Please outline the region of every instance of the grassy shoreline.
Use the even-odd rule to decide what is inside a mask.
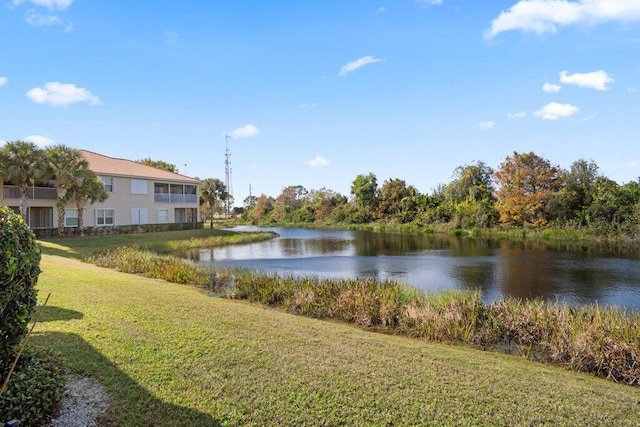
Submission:
[[[258,225],[264,227],[323,229],[366,231],[381,233],[416,234],[440,234],[464,237],[491,239],[500,239],[518,241],[574,242],[579,243],[601,245],[621,245],[634,248],[640,247],[640,238],[636,236],[631,236],[616,234],[600,234],[586,228],[562,228],[554,227],[532,228],[508,228],[504,227],[484,228],[455,228],[447,224],[439,224],[423,225],[411,223],[404,224],[389,222],[373,222],[361,224],[296,223],[272,223]],[[254,225],[246,222],[230,221],[225,224],[229,226],[246,225]]]
[[[474,424],[635,425],[640,414],[640,388],[623,385],[502,354],[384,334],[374,334],[343,323],[325,322],[288,313],[315,306],[298,298],[299,307],[273,310],[244,301],[211,298],[196,288],[106,269],[78,261],[99,247],[107,249],[123,244],[106,235],[91,242],[76,239],[40,242],[43,250],[42,274],[38,287],[41,299],[51,290],[53,294],[43,322],[36,327],[35,344],[59,350],[73,373],[97,377],[107,388],[113,399],[102,422],[117,425],[350,425]],[[282,299],[285,291],[276,281],[274,290],[253,282],[254,290]],[[129,240],[141,243],[161,240],[152,235]],[[181,234],[180,240],[194,237]],[[248,301],[261,301],[247,295]]]
[[[200,426],[235,425],[421,425],[427,423],[442,425],[636,425],[640,412],[640,389],[496,353],[367,332],[344,324],[320,321],[270,310],[249,303],[208,297],[194,288],[104,269],[72,259],[48,254],[45,247],[39,290],[41,298],[49,292],[53,293],[43,322],[36,327],[34,344],[58,350],[73,373],[92,376],[104,384],[111,396],[110,407],[101,422],[113,425]]]

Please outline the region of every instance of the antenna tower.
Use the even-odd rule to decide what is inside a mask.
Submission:
[[[230,161],[231,154],[229,149],[228,142],[229,138],[232,138],[228,135],[225,135],[226,148],[225,151],[225,187],[227,192],[226,211],[226,215],[229,219],[231,210],[230,208],[233,201],[232,179],[232,175],[231,160]]]

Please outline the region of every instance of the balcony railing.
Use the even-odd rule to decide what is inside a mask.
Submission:
[[[45,187],[29,187],[27,194],[28,199],[39,200],[57,200],[57,193],[55,188]],[[20,199],[20,188],[17,186],[10,186],[5,185],[3,188],[3,199]]]
[[[198,196],[195,194],[176,194],[158,193],[154,193],[154,201],[157,203],[187,203],[194,204],[198,203]]]

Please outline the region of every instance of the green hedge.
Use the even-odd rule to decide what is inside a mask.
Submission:
[[[61,362],[58,355],[54,352],[38,350],[27,348],[22,354],[6,390],[0,397],[0,427],[5,422],[15,419],[20,420],[20,427],[37,426],[42,426],[47,424],[58,409],[63,395],[65,384],[65,376],[61,368]]]
[[[34,287],[40,272],[39,264],[40,260],[40,253],[36,243],[34,235],[21,217],[5,206],[0,206],[0,372],[4,372],[12,362],[18,346],[22,339],[27,334],[27,326],[36,303],[37,294]]]
[[[27,328],[32,316],[37,300],[35,287],[40,271],[40,252],[36,244],[35,236],[21,217],[5,206],[0,206],[0,384],[4,384],[19,350],[20,345],[27,333]],[[57,356],[50,353],[27,349],[21,356],[10,378],[6,388],[0,396],[0,425],[13,419],[21,420],[20,427],[45,425],[60,404],[65,382]]]

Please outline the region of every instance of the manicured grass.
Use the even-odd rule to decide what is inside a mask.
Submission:
[[[67,256],[81,259],[96,252],[118,248],[123,246],[138,245],[143,244],[158,252],[187,249],[201,247],[212,247],[230,244],[236,244],[267,240],[275,237],[275,233],[266,232],[246,233],[239,233],[217,229],[205,228],[194,230],[185,230],[136,234],[130,234],[95,236],[88,236],[80,238],[48,239],[40,241],[44,254]]]
[[[41,301],[50,291],[52,295],[43,322],[36,327],[35,344],[60,350],[72,372],[97,377],[113,396],[105,420],[114,425],[354,425],[636,425],[640,415],[640,389],[504,355],[455,346],[440,345],[414,339],[371,333],[351,326],[291,315],[243,302],[212,298],[191,287],[122,273],[83,263],[72,258],[92,250],[72,242],[46,242],[39,287]]]

